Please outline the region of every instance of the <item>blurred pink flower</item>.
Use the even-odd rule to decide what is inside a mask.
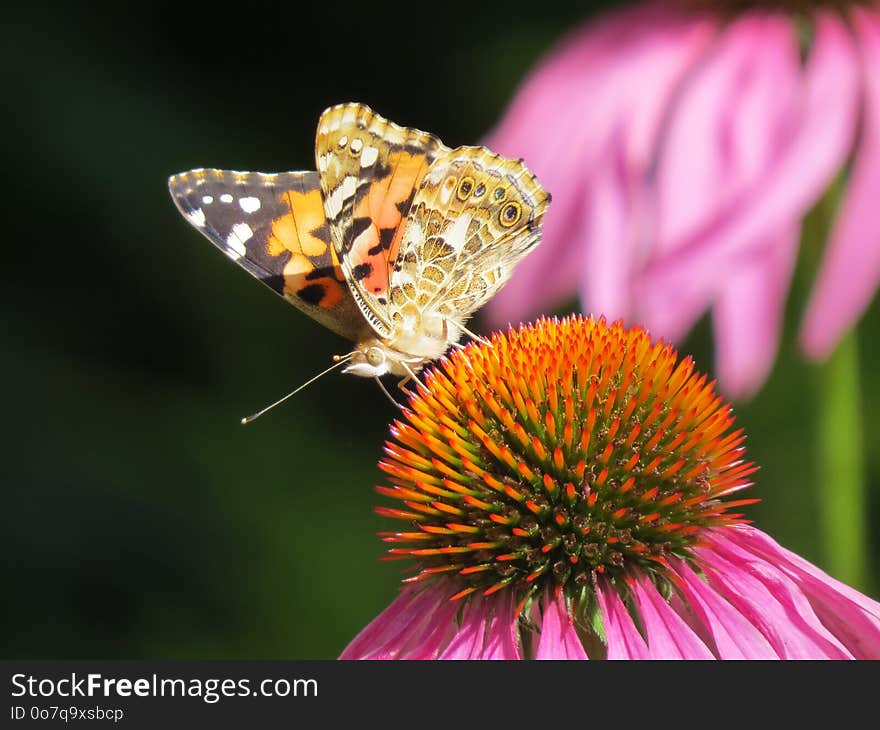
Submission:
[[[522,156],[554,198],[544,224],[544,242],[519,266],[512,280],[484,311],[492,326],[533,316],[579,292],[583,311],[645,325],[654,334],[678,342],[707,309],[713,309],[718,379],[728,394],[747,397],[763,383],[775,359],[787,293],[797,255],[802,218],[852,157],[852,169],[802,324],[801,342],[809,357],[824,358],[869,304],[880,280],[880,230],[874,208],[880,196],[880,14],[877,9],[853,4],[843,11],[817,6],[806,22],[783,12],[753,9],[731,16],[691,10],[673,2],[642,2],[579,28],[544,60],[523,84],[505,116],[485,142],[503,155]],[[800,40],[806,27],[812,32],[804,59]]]
[[[647,575],[631,572],[622,588],[601,576],[595,584],[596,609],[604,634],[604,642],[585,642],[575,620],[578,612],[573,600],[547,592],[520,610],[507,590],[488,596],[473,594],[459,601],[449,600],[458,588],[446,579],[408,587],[343,650],[341,659],[576,659],[599,658],[622,659],[880,659],[880,604],[835,580],[751,526],[740,525],[706,531],[704,544],[693,551],[702,577],[685,560],[672,559],[667,576],[673,589],[672,598],[664,595]]]

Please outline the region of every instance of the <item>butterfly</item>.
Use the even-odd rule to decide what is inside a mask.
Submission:
[[[200,168],[170,176],[169,189],[176,206],[190,223],[235,262],[309,316],[356,344],[345,360],[345,372],[374,379],[389,372],[408,380],[461,339],[468,318],[505,284],[517,263],[540,242],[542,220],[551,198],[521,161],[505,158],[481,146],[446,147],[435,135],[392,123],[358,102],[329,107],[319,118],[315,144],[316,171],[266,173]]]

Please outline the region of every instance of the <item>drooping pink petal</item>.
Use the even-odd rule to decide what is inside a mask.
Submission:
[[[459,606],[449,600],[449,592],[441,586],[409,586],[345,648],[339,659],[435,659],[443,647],[447,646],[456,632],[455,616]]]
[[[595,316],[603,316],[612,321],[628,316],[630,309],[630,279],[633,262],[635,197],[638,193],[625,159],[623,134],[614,134],[609,140],[607,153],[600,158],[592,175],[590,193],[585,200],[581,218],[569,233],[582,243],[582,259],[579,263],[581,278],[579,290],[582,312]]]
[[[414,622],[409,630],[401,633],[396,639],[400,646],[393,658],[403,660],[424,660],[437,658],[442,649],[449,644],[457,629],[455,617],[459,607],[449,600],[447,596],[437,594],[434,599],[441,602],[435,605],[428,611],[424,621],[418,623]]]
[[[604,579],[600,579],[597,585],[597,598],[601,612],[606,645],[607,660],[646,659],[650,657],[650,653],[646,644],[614,587],[610,582]]]
[[[796,260],[800,235],[799,225],[766,241],[759,251],[743,256],[736,267],[732,268],[717,297],[713,311],[716,345],[716,370],[722,389],[732,397],[747,397],[752,395],[765,380],[771,369],[776,356],[783,320],[785,303]]]
[[[488,623],[488,618],[493,602],[484,600],[479,596],[472,596],[465,602],[460,625],[448,646],[440,652],[437,658],[449,660],[465,660],[482,658],[485,635]]]
[[[779,657],[770,644],[755,626],[695,573],[684,561],[674,561],[675,572],[682,579],[681,588],[691,608],[699,617],[711,637],[719,659],[778,659]]]
[[[696,58],[704,52],[717,30],[717,22],[709,17],[680,14],[663,3],[640,3],[584,25],[552,52],[521,87],[502,121],[485,142],[502,154],[522,158],[554,197],[544,221],[543,243],[519,265],[510,283],[483,310],[492,327],[525,318],[561,303],[573,295],[578,277],[591,266],[583,248],[590,244],[614,251],[632,234],[629,225],[620,228],[620,217],[607,217],[604,223],[591,229],[585,217],[602,208],[592,197],[603,184],[599,168],[605,166],[629,187],[629,178],[640,178],[651,159],[658,129],[676,87]],[[592,299],[595,285],[586,284],[586,308],[601,313],[604,302]],[[617,139],[618,149],[608,158],[612,137]],[[601,233],[604,239],[583,240],[585,235]]]
[[[652,210],[644,241],[643,265],[647,267],[644,277],[637,274],[633,285],[637,319],[648,326],[654,335],[673,341],[681,340],[716,297],[729,272],[738,270],[740,260],[715,250],[714,225],[751,196],[772,169],[800,118],[801,72],[797,42],[791,22],[785,14],[747,14],[729,25],[683,83],[658,142],[656,171],[644,182],[652,197]],[[677,251],[687,246],[701,250],[678,258]],[[667,266],[662,281],[653,280],[654,272]]]
[[[852,15],[852,22],[861,47],[863,98],[860,138],[858,142],[852,173],[835,222],[816,284],[807,308],[801,334],[802,345],[809,356],[819,359],[828,356],[845,330],[852,326],[871,301],[880,283],[880,228],[877,224],[877,205],[880,200],[880,61],[880,15],[877,10],[855,8]]]
[[[656,587],[646,575],[640,575],[632,579],[631,584],[647,638],[650,659],[714,659],[715,657],[709,649],[657,591]]]
[[[446,598],[441,591],[421,586],[406,587],[396,599],[355,637],[343,651],[339,659],[392,659],[397,657],[400,648],[407,638],[414,635],[420,635],[420,628],[429,621],[433,613],[433,608]]]
[[[518,615],[512,591],[504,591],[494,602],[494,607],[486,633],[486,638],[482,658],[486,659],[509,660],[522,659],[523,655],[518,630]]]
[[[656,198],[656,215],[652,258],[673,252],[685,241],[745,195],[752,195],[787,144],[799,119],[801,69],[795,29],[786,13],[748,13],[731,22],[699,64],[689,74],[670,113],[665,132],[658,140],[656,172],[649,184]]]
[[[800,586],[820,620],[846,647],[857,659],[877,659],[880,655],[880,604],[828,575],[804,559],[781,546],[764,533],[748,526],[736,527],[735,538],[737,546],[748,550],[782,570]]]
[[[698,613],[690,603],[677,591],[673,590],[667,597],[668,604],[673,610],[687,625],[716,658],[718,654],[711,632],[704,625]],[[674,575],[668,575],[669,580],[674,580]]]
[[[777,137],[786,124],[776,127],[776,149],[763,174],[698,229],[674,243],[662,246],[666,253],[651,258],[635,285],[640,319],[656,334],[668,337],[685,331],[693,322],[685,320],[714,300],[732,270],[737,267],[742,256],[755,254],[769,240],[794,227],[808,209],[822,193],[844,161],[851,146],[857,120],[858,100],[858,62],[848,30],[840,18],[824,15],[817,20],[815,41],[803,74],[800,92],[790,114],[789,133],[785,141]]]
[[[586,652],[574,627],[564,595],[560,595],[553,598],[546,598],[543,602],[543,615],[539,641],[535,658],[539,660],[566,659],[584,660],[588,658]]]
[[[853,657],[843,644],[827,629],[816,615],[807,598],[794,582],[774,565],[741,549],[731,540],[723,540],[724,530],[714,530],[711,546],[699,548],[695,551],[702,561],[702,568],[711,586],[755,626],[768,641],[779,656],[785,659],[845,659]]]

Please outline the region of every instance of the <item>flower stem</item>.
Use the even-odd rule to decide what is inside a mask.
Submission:
[[[827,569],[836,578],[856,587],[864,587],[867,582],[866,496],[863,474],[864,453],[860,408],[858,346],[856,335],[854,330],[845,336],[822,368],[819,401],[818,446],[819,460],[819,526],[821,543]]]

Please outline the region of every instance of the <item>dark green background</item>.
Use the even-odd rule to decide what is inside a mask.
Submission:
[[[397,122],[433,131],[450,145],[474,143],[496,122],[524,72],[592,5],[515,3],[454,6],[359,3],[250,3],[237,6],[204,3],[146,4],[113,10],[44,8],[5,11],[2,25],[5,272],[0,311],[4,344],[3,513],[3,655],[10,657],[288,657],[333,657],[394,596],[402,565],[378,561],[384,548],[374,534],[388,525],[372,513],[381,476],[376,464],[393,410],[372,382],[331,374],[264,419],[245,429],[237,420],[312,376],[347,346],[232,265],[183,221],[166,192],[168,174],[200,165],[270,171],[313,168],[314,125],[323,108],[341,101],[360,100]],[[750,514],[785,544],[821,564],[816,532],[815,393],[823,371],[800,360],[790,332],[771,380],[755,401],[739,409],[753,459],[762,465],[753,494],[765,500]],[[859,330],[872,521],[877,523],[880,452],[874,432],[880,400],[877,302]],[[702,369],[711,369],[711,332],[703,322],[682,349],[695,354]],[[792,299],[793,323],[804,298],[802,285]]]

